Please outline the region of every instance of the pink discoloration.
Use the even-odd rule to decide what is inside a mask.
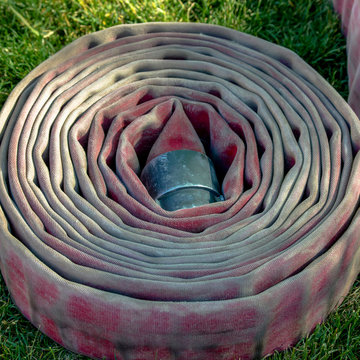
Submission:
[[[304,302],[305,298],[304,290],[300,287],[292,286],[287,289],[281,295],[279,303],[271,311],[273,318],[267,329],[267,338],[264,351],[265,354],[271,353],[276,349],[282,350],[290,346],[300,338],[303,318],[303,310],[306,305]]]
[[[140,346],[132,350],[127,351],[127,358],[133,360],[174,360],[175,358],[174,354],[168,349],[164,348],[159,348],[155,349],[148,346]]]
[[[234,144],[229,144],[221,154],[221,158],[223,162],[225,167],[229,168],[236,155],[238,151],[238,147]],[[239,169],[240,172],[243,169]]]
[[[17,305],[25,316],[25,317],[30,318],[30,303],[28,297],[28,291],[23,263],[19,256],[14,253],[10,253],[6,259],[8,278],[7,284],[12,295]]]
[[[180,103],[176,103],[174,112],[164,127],[160,135],[151,149],[147,161],[148,162],[154,158],[166,152],[186,149],[205,153],[204,148],[195,130],[186,115],[181,104]]]
[[[342,274],[346,272],[349,268],[349,267],[354,260],[354,253],[359,250],[360,239],[358,235],[357,231],[351,235],[351,241],[345,249],[340,249],[344,252],[341,258],[341,265],[339,269],[338,270],[339,274]]]
[[[69,299],[67,306],[67,311],[68,309],[69,314],[73,319],[81,321],[81,322],[90,323],[93,321],[93,317],[94,315],[92,309],[92,304],[84,298],[79,296],[71,296]]]
[[[55,321],[44,315],[41,315],[41,322],[40,327],[39,329],[46,334],[55,341],[63,346],[63,342],[58,328],[55,322]]]
[[[181,326],[182,331],[189,333],[201,333],[205,332],[211,334],[221,333],[229,331],[240,331],[244,329],[251,329],[255,327],[259,319],[257,310],[254,308],[248,307],[243,307],[239,309],[239,305],[230,305],[224,309],[224,315],[220,316],[212,314],[200,315],[196,313],[191,313],[182,319]]]
[[[321,302],[316,302],[312,304],[310,304],[308,313],[307,314],[305,321],[306,321],[307,327],[311,331],[313,331],[317,325],[323,322],[328,311],[329,307],[329,305],[327,301],[323,301]]]
[[[232,315],[230,322],[231,326],[234,330],[235,331],[246,329],[254,329],[260,318],[261,318],[257,309],[254,306],[253,308],[249,307],[249,308],[244,307],[240,309],[242,310],[241,311],[237,311],[233,317]]]
[[[311,288],[311,297],[317,299],[318,302],[328,295],[328,292],[330,288],[333,284],[333,265],[334,264],[330,263],[319,269],[313,279],[312,285]]]
[[[184,109],[185,112],[191,122],[197,133],[200,138],[204,139],[208,138],[210,131],[210,125],[209,108],[205,108],[198,104],[187,103],[183,103]]]
[[[113,343],[108,340],[87,334],[85,332],[81,332],[73,329],[72,334],[75,340],[78,352],[85,354],[88,356],[100,359],[104,358],[108,360],[119,360],[123,359],[116,349]]]
[[[169,312],[154,310],[149,313],[149,315],[144,315],[144,316],[140,323],[139,328],[143,331],[148,333],[161,334],[168,334],[171,330],[171,320],[172,316]]]
[[[233,299],[238,297],[239,293],[239,291],[237,287],[235,286],[231,286],[231,285],[227,287],[222,294],[222,297],[224,300],[229,299]]]
[[[131,323],[131,318],[129,318],[129,314],[125,312],[120,308],[100,301],[91,301],[79,296],[71,296],[67,304],[68,315],[78,322],[79,326],[86,327],[90,325],[96,327],[99,332],[110,334],[115,333],[123,327],[129,326]]]
[[[45,304],[49,305],[53,305],[57,300],[59,296],[59,291],[56,285],[47,280],[45,277],[40,274],[35,274],[34,273],[32,282],[33,280],[34,291],[38,294],[40,299],[38,300],[43,300]]]
[[[206,333],[212,333],[218,331],[222,324],[220,318],[209,315],[207,316],[202,316],[195,313],[185,316],[182,322],[182,330],[189,333],[203,333],[205,329]]]

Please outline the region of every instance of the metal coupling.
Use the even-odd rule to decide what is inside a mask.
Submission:
[[[148,162],[144,168],[141,175],[141,180],[152,198],[164,209],[168,211],[174,211],[180,209],[191,208],[212,203],[223,199],[220,193],[219,184],[212,161],[205,155],[199,152],[191,150],[176,150],[164,153]]]

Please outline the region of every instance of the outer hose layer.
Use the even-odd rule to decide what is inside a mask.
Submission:
[[[25,316],[46,334],[67,348],[94,358],[118,359],[253,359],[286,348],[311,331],[345,296],[359,272],[359,261],[360,123],[352,110],[328,83],[293,52],[254,37],[221,27],[200,24],[150,23],[115,27],[83,37],[66,47],[34,70],[12,92],[1,113],[0,180],[1,218],[0,257],[3,276],[15,302]],[[162,209],[150,196],[138,177],[146,162],[163,152],[186,149],[204,152],[212,159],[221,183],[224,201],[194,208],[169,212]]]

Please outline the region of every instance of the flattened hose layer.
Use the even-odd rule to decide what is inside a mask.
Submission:
[[[344,298],[359,272],[359,259],[360,126],[359,120],[346,103],[327,82],[293,52],[249,35],[221,27],[201,24],[150,23],[118,26],[83,37],[69,45],[33,70],[12,92],[1,112],[0,180],[1,224],[0,251],[1,270],[14,301],[26,317],[43,332],[67,348],[94,358],[119,359],[173,359],[252,359],[289,346],[308,333]],[[214,164],[225,200],[194,208],[166,212],[153,200],[140,180],[141,171],[149,160],[166,151],[187,149],[206,153]]]

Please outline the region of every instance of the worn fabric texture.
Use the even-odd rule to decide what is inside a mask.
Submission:
[[[360,0],[332,0],[335,10],[340,14],[342,22],[342,27],[347,40],[348,65],[349,85],[349,97],[348,101],[359,117],[360,115]]]
[[[288,347],[307,334],[343,300],[359,272],[360,123],[351,108],[323,78],[293,52],[255,37],[222,27],[201,24],[149,23],[118,26],[80,38],[37,67],[12,92],[1,112],[0,182],[1,216],[0,256],[2,274],[16,305],[33,324],[64,347],[93,358],[120,359],[218,359],[254,359]],[[225,200],[196,208],[167,212],[154,202],[139,179],[141,170],[147,161],[165,152],[178,149],[189,149],[206,153],[214,162]]]

